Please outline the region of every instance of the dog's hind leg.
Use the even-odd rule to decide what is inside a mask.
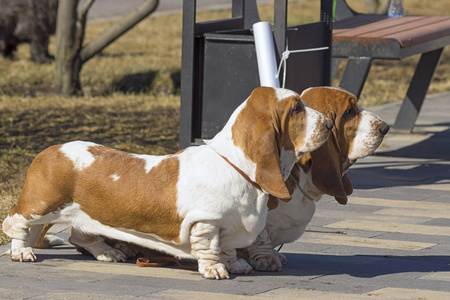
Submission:
[[[44,249],[45,249],[51,246],[62,245],[65,243],[63,239],[54,235],[46,235],[47,231],[54,225],[52,224],[46,224],[41,226],[43,226],[43,227],[40,232],[39,238],[37,240],[34,244],[33,248]],[[29,240],[29,244],[31,245],[31,243]]]
[[[11,260],[23,262],[31,261],[35,261],[36,257],[33,252],[32,248],[38,241],[42,232],[46,232],[52,225],[47,224],[39,217],[33,216],[27,219],[17,212],[16,207],[14,207],[8,217],[4,220],[2,228],[5,234],[12,238],[10,254]],[[56,237],[54,238],[48,238],[49,245],[61,244],[62,239]],[[43,230],[45,225],[47,226],[45,230]],[[50,219],[54,218],[51,215]]]
[[[36,241],[39,235],[35,236],[38,231],[40,232],[38,227],[43,228],[40,225],[32,226],[29,223],[24,217],[18,214],[14,214],[8,216],[3,223],[3,230],[5,234],[12,238],[11,247],[11,253],[10,251],[11,260],[16,261],[24,262],[25,261],[35,261],[36,257],[33,252],[31,247],[29,242],[35,238],[34,242]],[[29,229],[34,228],[31,230]]]
[[[83,233],[72,227],[71,235],[68,241],[72,244],[83,248],[93,255],[96,259],[100,261],[111,262],[120,262],[118,261],[127,262],[127,256],[119,250],[112,247],[108,245],[105,241],[103,237],[95,235],[91,235]]]
[[[70,223],[70,220],[58,220],[61,216],[61,210],[72,202],[72,198],[73,188],[75,184],[76,173],[73,168],[73,164],[60,150],[60,146],[54,146],[45,150],[36,156],[31,165],[28,171],[25,183],[16,206],[11,209],[8,216],[3,223],[3,230],[5,234],[12,238],[11,249],[11,259],[17,261],[35,261],[36,257],[33,252],[31,247],[36,243],[45,223],[63,222]]]

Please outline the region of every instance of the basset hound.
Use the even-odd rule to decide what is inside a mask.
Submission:
[[[45,224],[66,223],[71,225],[72,230],[69,242],[87,250],[100,261],[126,261],[126,254],[108,245],[103,237],[131,243],[182,258],[197,259],[201,276],[216,279],[229,278],[229,273],[249,273],[252,269],[245,260],[236,258],[236,249],[250,246],[266,224],[269,194],[276,196],[284,203],[292,198],[284,182],[301,156],[321,146],[327,139],[334,124],[322,114],[304,105],[298,94],[289,90],[261,87],[254,90],[251,94],[234,112],[222,130],[203,146],[191,147],[172,155],[156,156],[126,153],[89,142],[76,141],[50,147],[38,154],[30,166],[23,190],[17,203],[3,222],[3,231],[12,239],[10,256],[13,261],[36,261],[32,248]]]
[[[325,194],[333,196],[339,204],[346,204],[348,195],[352,194],[353,190],[352,182],[347,174],[348,169],[359,159],[370,155],[378,148],[390,127],[376,115],[360,107],[355,96],[344,89],[331,87],[316,87],[305,90],[301,95],[301,99],[310,107],[324,114],[334,122],[335,126],[327,142],[317,149],[309,153],[304,154],[293,169],[286,183],[292,198],[289,202],[281,201],[275,197],[271,196],[269,202],[269,210],[266,226],[254,243],[244,251],[251,265],[255,270],[270,271],[279,271],[287,258],[273,249],[279,245],[294,241],[303,234],[307,225],[311,220],[315,211],[315,202],[320,200],[321,196]]]

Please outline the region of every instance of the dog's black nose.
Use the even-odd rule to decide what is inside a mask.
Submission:
[[[379,129],[380,133],[384,135],[390,130],[390,126],[388,125],[386,125],[380,128]]]
[[[332,121],[329,122],[325,125],[327,129],[331,131],[334,127],[334,125]]]

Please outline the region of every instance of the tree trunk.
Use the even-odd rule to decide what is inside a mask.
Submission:
[[[159,0],[146,0],[136,9],[121,19],[108,30],[103,33],[89,43],[84,47],[82,47],[83,43],[87,16],[88,11],[95,0],[87,0],[77,15],[78,0],[65,0],[59,2],[57,25],[56,83],[56,92],[68,96],[81,93],[81,87],[79,75],[83,64],[141,21],[155,10],[159,4]]]
[[[75,37],[76,33],[77,8],[78,0],[64,0],[59,3],[57,18],[56,39],[57,37],[56,64],[56,92],[68,96],[73,94],[80,88],[79,83],[79,70],[75,71],[77,65],[74,60]]]
[[[157,8],[159,1],[157,0],[148,0],[143,2],[140,6],[116,22],[111,28],[100,35],[94,40],[87,44],[82,50],[80,54],[82,61],[84,62],[88,60],[105,48],[111,43],[132,28],[142,20],[150,14]]]

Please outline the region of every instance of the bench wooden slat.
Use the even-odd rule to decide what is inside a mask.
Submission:
[[[362,16],[358,16],[351,19],[355,21],[355,23],[349,23],[344,27],[339,26],[340,22],[334,23],[337,24],[333,33],[334,34],[345,36],[363,36],[367,34],[381,30],[415,22],[422,19],[426,19],[426,16],[419,17],[397,18],[389,18],[385,16],[382,18],[370,23],[366,23],[358,26],[358,19],[364,20],[365,18]]]
[[[401,18],[385,18],[372,23],[363,25],[355,28],[348,21],[347,25],[349,28],[334,29],[333,34],[333,41],[339,42],[344,40],[364,44],[370,43],[374,44],[378,42],[387,43],[388,39],[395,39],[400,45],[400,47],[408,47],[450,35],[450,17],[434,16],[410,16]],[[352,19],[359,19],[357,17]]]
[[[443,37],[450,35],[450,18],[446,18],[445,20],[438,20],[434,23],[430,23],[425,25],[416,27],[413,29],[403,31],[392,34],[387,36],[389,38],[394,38],[399,41],[402,47],[407,47],[423,43]]]

